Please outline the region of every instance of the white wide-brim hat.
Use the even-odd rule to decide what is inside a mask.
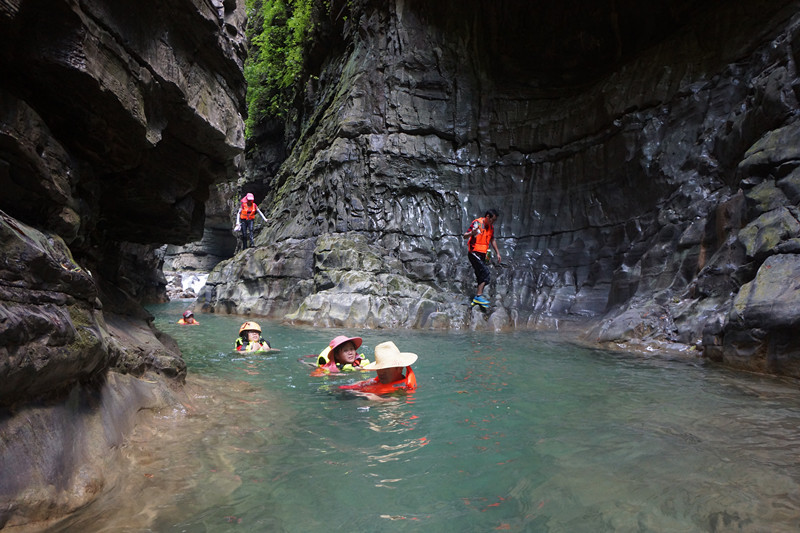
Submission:
[[[372,363],[363,367],[364,370],[376,370],[388,368],[409,366],[415,362],[418,358],[417,354],[408,352],[400,352],[396,345],[391,341],[387,341],[376,345],[374,351],[375,361]]]

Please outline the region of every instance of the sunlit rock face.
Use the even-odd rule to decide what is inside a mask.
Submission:
[[[202,237],[206,203],[212,183],[236,181],[244,144],[242,112],[244,98],[243,57],[244,2],[172,0],[161,2],[115,1],[0,0],[0,327],[0,442],[5,443],[0,458],[0,528],[49,521],[86,504],[113,486],[118,450],[139,411],[170,404],[168,389],[184,380],[187,368],[174,341],[155,330],[142,302],[165,298],[165,283],[154,248],[165,243],[182,244]]]
[[[368,3],[340,29],[341,42],[328,42],[312,52],[312,75],[297,120],[287,125],[290,152],[277,173],[268,157],[254,158],[248,171],[272,188],[260,207],[274,220],[258,238],[259,250],[238,256],[211,274],[204,298],[212,311],[260,313],[306,323],[378,327],[490,328],[555,327],[565,323],[594,324],[589,338],[603,342],[657,341],[673,346],[726,350],[736,328],[729,312],[740,287],[753,280],[765,258],[781,249],[795,254],[797,194],[792,147],[797,145],[797,6],[787,1],[558,3],[512,2],[408,2]],[[486,293],[497,307],[482,315],[466,306],[476,287],[460,233],[489,207],[501,210],[496,236],[503,256]],[[403,295],[393,300],[381,276],[402,279]],[[258,138],[270,154],[282,131]],[[338,254],[348,259],[332,263],[329,251],[339,246]]]

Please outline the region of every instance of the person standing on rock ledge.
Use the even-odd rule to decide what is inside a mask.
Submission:
[[[487,264],[487,258],[490,244],[494,250],[497,263],[502,260],[494,236],[494,223],[499,216],[496,209],[488,209],[484,216],[473,220],[467,232],[462,235],[468,240],[468,259],[474,270],[477,282],[477,292],[471,303],[485,308],[489,308],[489,301],[483,295],[483,290],[492,277]]]
[[[254,237],[253,233],[255,216],[258,208],[254,201],[254,195],[248,192],[245,197],[241,200],[241,205],[236,216],[237,221],[233,231],[241,230],[241,236],[243,248],[254,247]]]

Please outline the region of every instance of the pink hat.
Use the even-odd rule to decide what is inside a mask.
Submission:
[[[249,201],[254,201],[254,195],[251,193],[247,193],[245,197],[246,200]]]
[[[350,341],[354,343],[356,350],[362,345],[362,338],[356,337],[349,338],[343,335],[341,335],[334,338],[329,344],[331,350],[335,350],[339,346],[346,342]]]

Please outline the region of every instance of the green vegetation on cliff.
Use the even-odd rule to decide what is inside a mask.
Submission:
[[[265,117],[282,117],[291,104],[295,84],[300,78],[303,69],[305,48],[314,27],[312,15],[315,9],[329,10],[329,3],[312,0],[247,0],[249,52],[244,71],[247,84],[247,97],[248,115],[246,123],[247,136],[251,134],[254,126]]]

